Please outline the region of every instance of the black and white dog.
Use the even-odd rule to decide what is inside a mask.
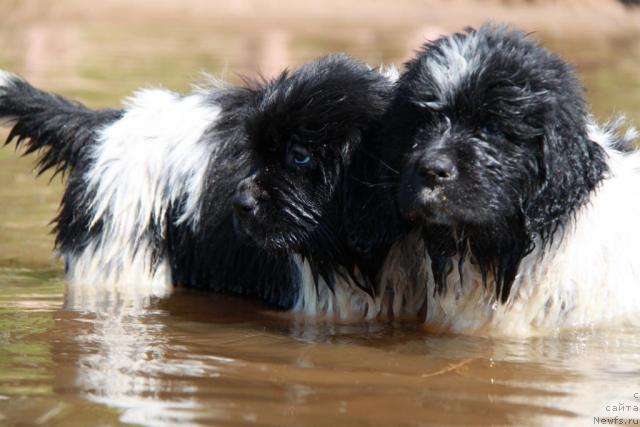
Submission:
[[[259,299],[274,307],[306,313],[345,317],[374,317],[381,308],[374,281],[393,236],[393,204],[386,202],[373,184],[382,169],[375,134],[388,103],[394,72],[383,73],[344,55],[332,55],[266,82],[248,83],[246,87],[211,86],[183,96],[164,90],[142,90],[127,101],[125,109],[96,111],[34,88],[13,74],[0,73],[0,118],[12,128],[8,140],[26,141],[27,152],[42,151],[38,169],[69,173],[67,187],[56,222],[57,246],[64,257],[71,296],[80,295],[83,301],[102,289],[143,296],[166,296],[174,285],[203,287]]]
[[[398,207],[414,228],[410,235],[395,246],[384,270],[392,283],[417,277],[427,302],[426,325],[437,330],[468,333],[508,335],[546,333],[562,328],[589,325],[640,310],[640,154],[632,149],[633,129],[619,137],[620,120],[601,127],[592,119],[584,100],[583,90],[571,66],[523,34],[501,26],[487,25],[426,43],[399,80],[385,123],[391,166],[402,171],[397,190]]]

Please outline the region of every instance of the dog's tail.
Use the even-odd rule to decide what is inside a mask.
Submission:
[[[0,70],[0,125],[12,128],[5,144],[16,141],[16,146],[26,145],[26,154],[40,150],[40,156],[37,168],[39,174],[51,168],[57,173],[73,169],[88,147],[95,141],[96,131],[121,117],[122,112],[115,110],[91,110],[81,104],[35,88],[21,78],[13,74]]]

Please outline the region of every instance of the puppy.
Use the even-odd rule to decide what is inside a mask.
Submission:
[[[142,90],[128,100],[123,110],[91,110],[70,100],[35,89],[19,77],[8,73],[0,74],[0,116],[12,129],[7,142],[25,143],[28,152],[40,151],[39,172],[49,169],[69,175],[56,225],[56,245],[66,261],[66,275],[73,294],[94,294],[97,288],[115,290],[117,295],[166,296],[174,285],[199,287],[258,299],[275,308],[342,317],[372,317],[380,310],[374,282],[391,238],[393,205],[380,198],[372,184],[381,167],[375,135],[388,102],[394,70],[385,75],[345,55],[332,55],[303,66],[293,73],[285,72],[272,81],[250,82],[244,87],[211,86],[183,96],[164,90]]]
[[[426,326],[442,331],[482,334],[528,335],[548,333],[563,328],[591,325],[626,314],[637,314],[640,306],[640,226],[640,155],[632,149],[633,130],[619,137],[620,120],[601,127],[592,119],[585,104],[583,90],[571,66],[536,43],[526,35],[502,26],[486,25],[477,30],[454,34],[424,45],[399,80],[385,123],[389,163],[402,172],[396,188],[398,205],[413,231],[394,247],[386,266],[387,281],[398,283],[397,271],[405,271],[404,277],[415,277],[427,300]]]

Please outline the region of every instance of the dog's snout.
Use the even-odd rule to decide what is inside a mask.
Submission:
[[[457,169],[453,160],[451,157],[444,155],[434,155],[432,156],[426,156],[421,159],[417,166],[417,173],[424,183],[442,183],[453,180],[457,177]]]
[[[250,176],[240,182],[237,188],[236,193],[232,201],[233,207],[237,214],[241,216],[246,216],[254,214],[257,211],[259,203],[259,188],[254,177]]]
[[[247,192],[243,192],[235,196],[233,200],[233,206],[236,212],[241,215],[248,215],[252,213],[257,209],[258,205],[258,200],[251,194]]]

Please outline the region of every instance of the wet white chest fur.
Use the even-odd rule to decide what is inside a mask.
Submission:
[[[428,270],[430,261],[416,235],[397,244],[388,257],[386,270],[388,286],[396,286],[407,277],[397,277],[397,270],[411,271],[418,285],[428,297],[425,323],[428,328],[440,331],[486,335],[537,335],[553,333],[564,328],[592,326],[615,318],[640,314],[640,190],[640,156],[636,153],[624,154],[607,147],[607,136],[593,125],[590,130],[592,139],[606,147],[610,173],[593,194],[587,204],[579,209],[573,222],[566,227],[564,237],[544,251],[539,247],[522,260],[511,294],[506,304],[497,303],[491,279],[485,289],[478,270],[468,258],[464,264],[463,283],[460,282],[457,259],[453,263],[453,270],[448,277],[447,290],[443,296],[434,296],[434,281]]]

